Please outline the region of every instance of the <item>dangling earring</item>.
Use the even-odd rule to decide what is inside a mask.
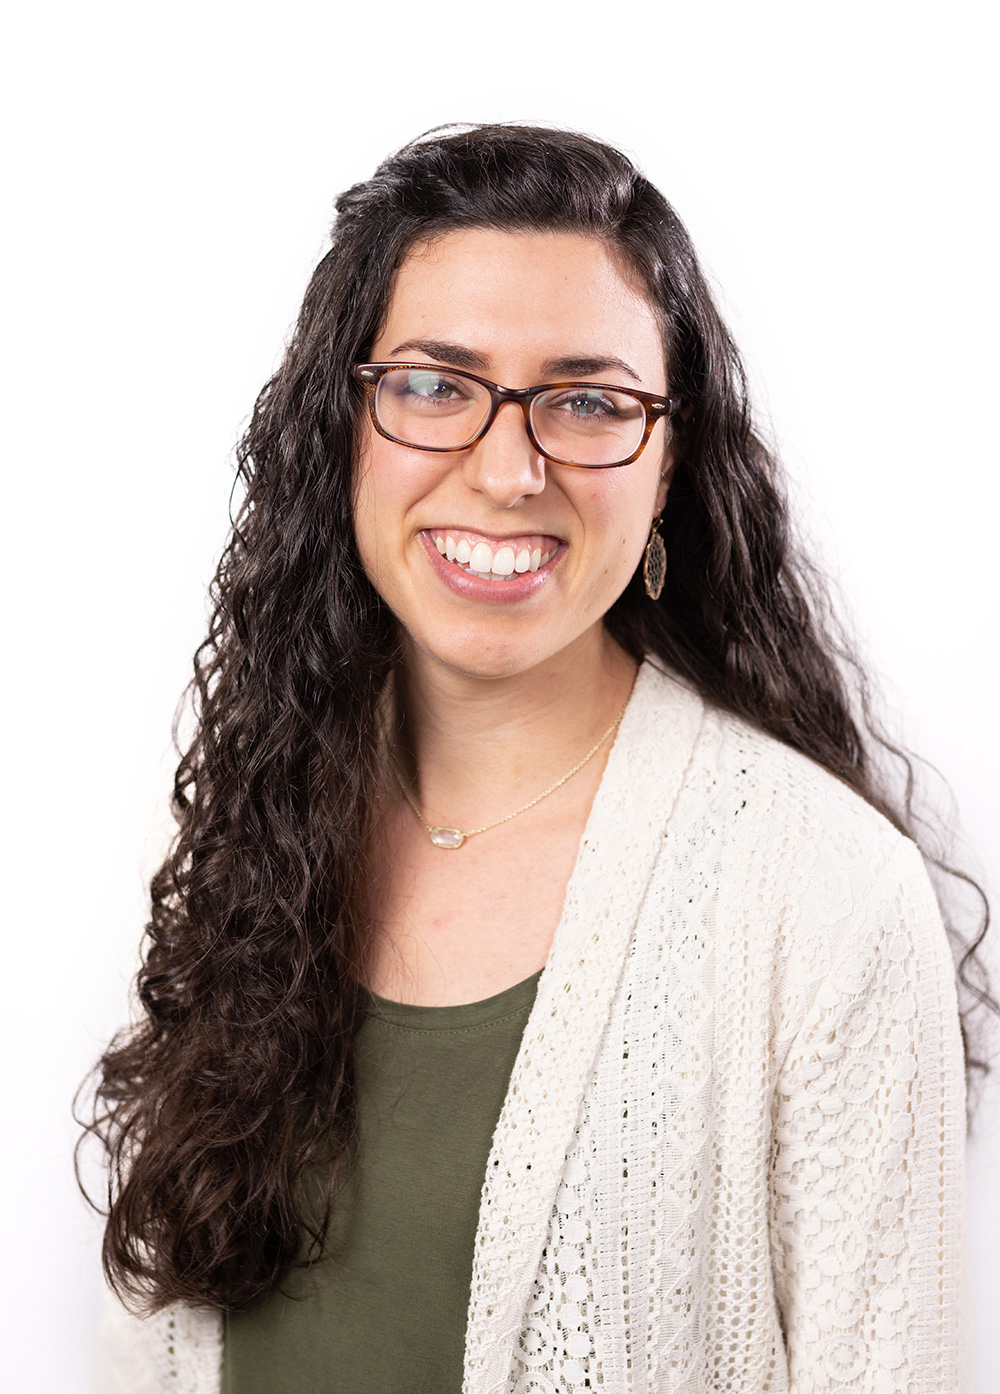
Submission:
[[[650,599],[659,600],[664,584],[667,565],[666,547],[659,531],[661,514],[658,512],[652,523],[650,535],[644,555],[643,564],[643,575],[646,592]]]

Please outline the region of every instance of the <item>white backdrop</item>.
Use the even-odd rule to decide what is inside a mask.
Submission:
[[[163,847],[171,717],[205,621],[204,591],[225,534],[233,442],[276,358],[326,234],[335,193],[368,174],[385,152],[432,125],[451,120],[534,119],[586,129],[624,147],[665,191],[689,226],[751,365],[759,404],[785,456],[804,523],[841,586],[905,737],[951,781],[966,834],[965,860],[997,891],[997,451],[993,425],[997,364],[994,47],[987,1],[792,3],[475,4],[191,3],[36,4],[16,19],[0,88],[11,150],[5,175],[4,592],[7,603],[4,1066],[6,1070],[2,1190],[5,1388],[37,1394],[84,1394],[93,1357],[100,1225],[81,1203],[71,1175],[70,1095],[121,1018],[144,914],[143,880]],[[970,1157],[971,1254],[977,1327],[977,1394],[991,1394],[1000,1357],[1000,1089],[985,1100]]]

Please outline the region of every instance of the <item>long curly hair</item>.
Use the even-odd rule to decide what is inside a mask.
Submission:
[[[636,575],[605,618],[608,630],[631,655],[656,654],[715,704],[745,718],[827,768],[910,836],[916,833],[909,792],[894,798],[881,772],[886,744],[871,717],[866,676],[833,620],[822,580],[793,545],[779,468],[753,426],[744,371],[684,228],[668,203],[620,152],[583,135],[527,126],[492,125],[432,132],[407,146],[339,198],[331,246],[312,277],[283,362],[260,396],[236,458],[245,493],[213,583],[211,627],[193,662],[194,734],[178,765],[173,791],[177,838],[151,885],[151,915],[137,987],[139,1020],[112,1042],[99,1064],[88,1133],[99,1138],[109,1157],[105,1273],[124,1299],[148,1311],[178,1300],[235,1310],[268,1291],[289,1265],[319,1255],[355,1125],[352,1059],[372,938],[370,832],[386,777],[378,708],[399,652],[397,624],[368,580],[355,546],[352,503],[362,401],[350,367],[367,358],[385,316],[397,269],[413,245],[459,227],[567,231],[600,238],[639,279],[662,324],[671,391],[686,403],[674,443],[678,461],[662,524],[671,564],[661,598],[653,603]],[[961,945],[960,982],[966,998],[996,1009],[973,955],[987,923],[981,915],[976,938]]]

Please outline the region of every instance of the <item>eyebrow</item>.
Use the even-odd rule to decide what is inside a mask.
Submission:
[[[463,345],[444,341],[413,339],[404,342],[391,351],[391,357],[407,353],[419,352],[457,368],[486,375],[490,368],[489,359],[484,355]],[[569,356],[545,360],[541,370],[545,378],[564,376],[573,377],[593,376],[610,368],[618,370],[638,383],[642,379],[629,364],[614,355],[600,356]]]

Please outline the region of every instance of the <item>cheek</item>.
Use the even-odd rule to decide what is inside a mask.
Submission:
[[[405,553],[413,538],[414,518],[422,502],[438,489],[449,466],[440,462],[450,459],[407,449],[385,440],[369,429],[361,440],[353,506],[355,536],[359,554],[370,578],[377,584],[378,575],[383,572],[388,583],[392,569],[405,565]]]
[[[585,511],[590,521],[589,530],[594,540],[610,549],[607,569],[620,569],[615,564],[616,559],[626,569],[633,570],[635,558],[640,555],[646,543],[651,519],[655,510],[656,481],[628,480],[612,490],[589,486],[578,507]]]
[[[371,454],[366,444],[360,450],[353,492],[353,513],[355,540],[361,560],[370,574],[374,553],[374,542],[377,535],[376,521],[378,514],[375,480],[373,475]]]
[[[407,503],[400,491],[400,474],[379,447],[383,442],[377,437],[363,440],[360,451],[354,493],[353,513],[355,537],[358,553],[369,578],[381,593],[389,579],[401,532],[401,522]]]
[[[360,445],[354,496],[355,529],[360,543],[361,539],[378,533],[380,524],[384,527],[396,509],[405,505],[405,471],[401,470],[392,453],[399,449],[373,432],[368,425],[363,435]]]

